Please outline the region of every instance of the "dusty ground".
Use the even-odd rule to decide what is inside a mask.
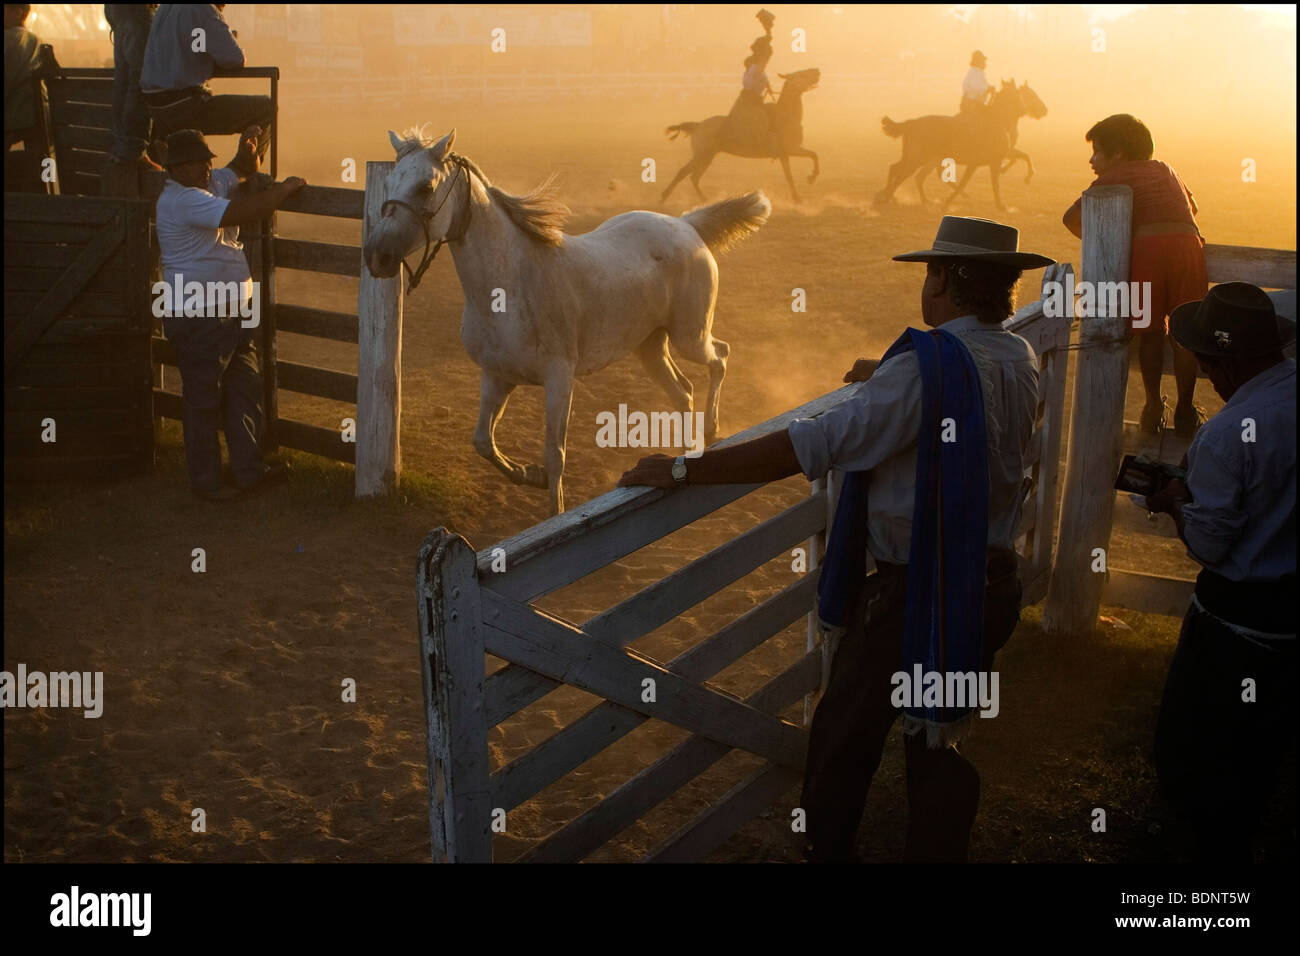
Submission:
[[[441,257],[405,308],[402,448],[407,481],[403,496],[384,504],[350,501],[350,469],[294,454],[291,483],[260,498],[217,509],[185,492],[177,426],[162,429],[157,474],[125,483],[6,489],[4,668],[104,670],[105,715],[94,722],[61,710],[5,712],[5,860],[428,860],[429,844],[413,581],[415,551],[428,529],[445,524],[482,548],[546,517],[544,493],[507,485],[471,449],[478,374],[457,339],[461,296],[449,255]],[[723,431],[733,433],[833,388],[855,357],[878,354],[916,316],[921,267],[889,262],[890,255],[928,245],[941,214],[903,186],[898,205],[878,212],[869,204],[898,148],[865,120],[832,137],[810,127],[808,143],[822,153],[823,179],[793,207],[775,164],[721,157],[704,181],[714,197],[762,185],[776,206],[765,228],[723,259],[715,333],[733,346],[723,405]],[[971,857],[989,861],[1138,861],[1177,858],[1181,851],[1157,796],[1147,753],[1178,620],[1113,611],[1091,639],[1065,645],[1045,638],[1032,608],[1000,659],[1003,720],[987,721],[969,747],[986,781]],[[687,150],[663,140],[658,130],[702,110],[651,104],[613,118],[578,110],[432,117],[505,189],[523,191],[556,169],[578,233],[627,208],[648,208]],[[1040,171],[1031,184],[1006,176],[1003,199],[1019,211],[999,215],[980,172],[954,212],[1005,219],[1022,229],[1022,247],[1078,263],[1078,244],[1059,224],[1060,213],[1089,180],[1081,129],[1055,119],[1021,129]],[[1210,241],[1295,248],[1293,176],[1251,193],[1236,182],[1231,147],[1173,143],[1167,154],[1199,196]],[[579,622],[793,501],[807,488],[795,479],[761,492],[543,602],[547,609]],[[592,804],[682,736],[652,722],[511,814],[496,855],[505,860]],[[595,447],[595,415],[621,403],[653,410],[664,401],[632,358],[580,381],[571,418],[566,496],[575,503],[603,493],[639,452]],[[791,580],[788,558],[779,558],[633,646],[662,659],[697,641]],[[387,159],[385,128],[405,123],[358,117],[327,143],[303,134],[307,119],[288,116],[282,170],[330,185],[341,154]],[[733,755],[591,857],[630,860],[662,839],[747,771],[747,759]],[[898,860],[906,811],[900,747],[893,742],[873,788],[861,836],[868,860]],[[1111,564],[1189,578],[1195,571],[1175,539],[1149,535],[1147,523],[1121,500]],[[536,703],[491,736],[494,763],[513,758],[591,706],[591,697],[563,690]],[[794,861],[798,850],[787,824],[796,789],[716,852],[713,860]],[[745,694],[803,650],[800,623],[718,677],[719,687]],[[536,460],[541,452],[541,391],[524,388],[514,396],[497,436],[506,453]],[[284,271],[278,281],[281,301],[351,309],[357,282]],[[284,335],[281,356],[342,369],[355,368],[355,348]],[[357,224],[282,215],[281,233],[355,243]],[[334,425],[347,407],[284,393],[281,414]],[[1280,816],[1269,825],[1266,859],[1294,852],[1294,825]],[[639,182],[642,157],[658,157],[660,185]],[[1108,833],[1091,832],[1091,808],[1108,809]],[[790,313],[792,288],[807,290],[808,314]],[[356,679],[358,703],[340,702],[340,681]],[[190,572],[193,547],[207,549],[207,573]],[[208,833],[190,832],[194,807],[207,811]],[[1197,399],[1213,413],[1222,405],[1202,382]],[[695,202],[680,192],[664,211],[677,213]],[[1129,418],[1141,401],[1131,385]],[[703,370],[683,365],[700,386]]]

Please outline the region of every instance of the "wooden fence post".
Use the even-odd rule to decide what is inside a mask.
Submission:
[[[1095,570],[1098,550],[1108,551],[1115,502],[1114,479],[1122,453],[1123,419],[1129,362],[1127,336],[1132,318],[1125,314],[1109,314],[1107,295],[1094,295],[1094,314],[1081,317],[1058,548],[1043,616],[1043,626],[1049,633],[1090,634],[1095,625],[1106,575]],[[1082,279],[1091,283],[1128,282],[1131,240],[1132,190],[1126,186],[1100,186],[1082,193],[1083,248]]]
[[[355,495],[359,498],[389,493],[395,489],[401,472],[400,441],[401,375],[402,273],[383,279],[374,277],[362,262],[358,302],[358,360],[356,454],[355,459]],[[370,225],[379,221],[385,194],[386,178],[395,163],[370,161],[366,165],[365,205],[362,235],[362,247],[368,241]]]
[[[492,862],[490,771],[484,705],[485,657],[475,553],[463,538],[440,528],[430,533],[421,546],[417,566],[417,597],[423,693],[426,714],[429,802],[433,862]]]

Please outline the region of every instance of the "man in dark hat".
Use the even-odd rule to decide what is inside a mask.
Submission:
[[[1186,455],[1187,476],[1146,499],[1149,510],[1171,514],[1191,557],[1202,566],[1169,671],[1157,725],[1154,757],[1162,789],[1192,830],[1198,859],[1249,863],[1255,834],[1277,782],[1281,762],[1295,748],[1296,652],[1296,363],[1282,354],[1285,342],[1270,296],[1249,283],[1231,282],[1214,286],[1204,299],[1180,305],[1170,316],[1171,335],[1195,357],[1226,406],[1199,429]]]
[[[984,107],[995,90],[985,75],[986,57],[981,51],[977,50],[972,53],[969,70],[962,83],[962,97],[959,108],[959,113],[979,113]]]
[[[763,8],[755,15],[764,29],[765,35],[770,39],[772,35],[772,29],[775,19],[774,15],[769,11]]]
[[[831,636],[843,631],[811,729],[802,803],[806,816],[812,861],[852,861],[866,795],[890,728],[904,709],[910,819],[905,854],[908,861],[964,861],[978,800],[980,775],[954,747],[971,727],[972,707],[895,698],[898,674],[937,660],[944,671],[989,675],[995,652],[1007,641],[1018,620],[1021,589],[1013,546],[1023,500],[1027,453],[1038,405],[1038,362],[1029,343],[1001,327],[1013,313],[1015,288],[1023,269],[1048,265],[1052,259],[1018,251],[1018,230],[987,220],[945,216],[932,247],[894,259],[927,263],[920,304],[922,321],[935,332],[908,329],[879,362],[860,360],[844,380],[864,382],[850,398],[816,418],[794,420],[787,429],[691,459],[649,456],[624,475],[618,484],[674,487],[684,484],[755,483],[778,480],[800,472],[815,481],[833,469],[846,473],[819,585],[819,613]],[[876,572],[867,577],[867,551],[875,558]]]
[[[254,343],[257,321],[248,319],[257,300],[247,260],[238,237],[240,226],[262,222],[306,181],[293,176],[258,193],[245,192],[239,182],[257,170],[256,146],[261,131],[253,126],[242,133],[239,153],[225,169],[212,170],[213,155],[199,130],[179,130],[167,137],[166,159],[168,178],[156,204],[156,227],[163,269],[163,286],[154,313],[163,315],[163,332],[176,351],[182,382],[184,442],[191,487],[197,496],[213,500],[226,499],[283,477],[283,466],[264,465],[259,448],[263,415],[260,373]],[[222,487],[218,428],[223,422],[236,488]],[[192,299],[189,288],[200,288],[202,300]]]

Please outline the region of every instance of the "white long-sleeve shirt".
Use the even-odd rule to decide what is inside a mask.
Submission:
[[[967,72],[962,85],[962,93],[964,98],[982,102],[990,85],[982,68],[972,66]]]
[[[915,352],[909,351],[889,359],[845,402],[812,419],[797,419],[789,424],[789,434],[802,471],[811,481],[824,476],[832,467],[846,471],[870,471],[868,494],[868,550],[878,560],[902,565],[908,563],[922,397],[919,364]],[[945,323],[941,328],[958,336],[970,351],[980,375],[985,407],[990,484],[988,546],[1012,549],[1021,511],[1025,462],[1038,407],[1038,360],[1026,339],[968,315]]]

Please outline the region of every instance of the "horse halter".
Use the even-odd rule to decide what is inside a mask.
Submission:
[[[422,211],[401,200],[389,199],[381,204],[380,215],[382,219],[390,205],[400,207],[411,213],[420,225],[425,237],[425,247],[423,257],[413,272],[403,257],[400,261],[408,276],[407,295],[414,291],[443,244],[461,240],[467,232],[472,214],[471,192],[469,179],[470,173],[465,160],[453,152],[450,157],[457,168],[457,173],[464,173],[466,186],[462,225],[457,235],[453,236],[446,234],[434,243],[429,232],[429,224],[451,196],[454,189],[456,173],[451,178],[449,187],[442,199],[432,211]]]

